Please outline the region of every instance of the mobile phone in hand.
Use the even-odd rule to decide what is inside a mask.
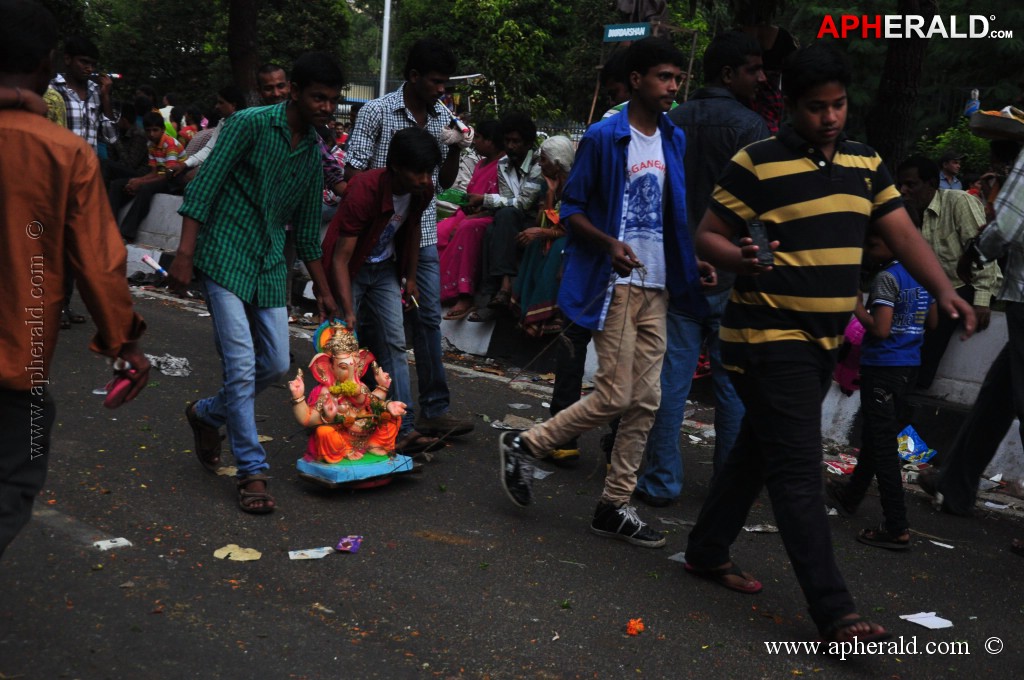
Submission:
[[[757,255],[757,264],[765,267],[772,266],[774,262],[774,256],[770,246],[766,227],[762,221],[754,219],[748,222],[748,233],[753,242],[759,249]]]

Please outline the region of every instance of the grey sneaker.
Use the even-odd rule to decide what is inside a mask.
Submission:
[[[534,464],[532,455],[520,437],[518,432],[508,431],[502,433],[499,438],[499,450],[502,470],[501,481],[507,496],[519,507],[525,507],[532,502],[532,484],[534,472]]]
[[[597,506],[591,526],[591,531],[598,535],[625,541],[634,545],[651,548],[658,548],[664,546],[666,542],[664,535],[652,529],[639,518],[635,507],[627,504],[619,507],[601,500]]]

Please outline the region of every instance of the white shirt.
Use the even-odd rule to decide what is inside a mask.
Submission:
[[[637,285],[647,288],[662,289],[666,288],[663,217],[663,196],[666,170],[661,140],[661,133],[658,129],[653,136],[647,136],[631,126],[631,137],[627,152],[627,180],[623,200],[623,216],[619,238],[632,248],[645,269],[635,269],[629,277],[619,278],[616,285]]]

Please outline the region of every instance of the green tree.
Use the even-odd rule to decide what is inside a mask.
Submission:
[[[988,140],[975,136],[969,129],[969,120],[965,117],[961,116],[957,122],[952,126],[933,138],[923,137],[916,142],[915,151],[937,162],[943,153],[950,151],[962,154],[966,156],[962,166],[962,172],[982,174],[986,171],[990,163],[989,145]]]
[[[255,70],[261,62],[273,61],[288,67],[303,51],[320,50],[340,56],[345,50],[351,13],[345,0],[232,0],[222,3],[212,3],[199,0],[177,0],[172,7],[156,0],[93,0],[88,7],[86,24],[93,27],[100,48],[104,68],[125,75],[114,96],[130,100],[136,86],[144,83],[152,85],[159,93],[175,91],[186,101],[210,107],[214,100],[214,93],[227,83],[234,83],[254,94]],[[232,22],[232,12],[245,20]]]

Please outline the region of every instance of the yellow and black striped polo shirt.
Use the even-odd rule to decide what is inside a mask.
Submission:
[[[751,362],[784,357],[794,342],[812,343],[830,352],[838,347],[854,306],[866,229],[870,221],[902,206],[901,198],[879,156],[871,147],[839,137],[832,162],[786,125],[777,136],[753,144],[738,152],[727,166],[713,194],[709,208],[730,225],[738,236],[746,236],[746,221],[757,218],[766,224],[769,239],[780,241],[772,271],[756,276],[738,276],[720,330],[723,365],[738,372]]]

